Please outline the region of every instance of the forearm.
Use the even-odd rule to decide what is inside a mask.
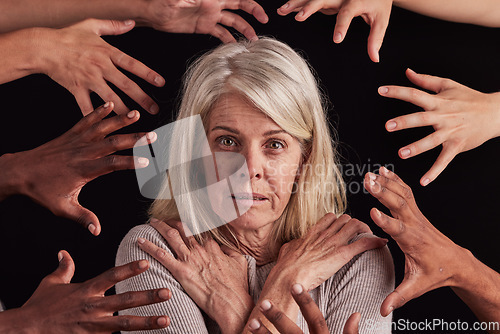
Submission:
[[[0,333],[9,334],[36,334],[36,328],[27,328],[27,322],[26,315],[23,314],[20,308],[8,310],[0,312]]]
[[[20,194],[20,191],[22,183],[22,176],[19,172],[19,169],[16,163],[16,154],[5,154],[0,157],[0,202],[7,198],[15,194]]]
[[[480,321],[489,322],[500,322],[500,274],[496,272],[475,258],[472,253],[464,249],[464,255],[461,262],[463,268],[467,269],[462,271],[458,277],[456,285],[452,287],[453,291],[465,302],[478,318]],[[499,329],[490,333],[500,333]]]
[[[452,1],[446,0],[394,0],[394,5],[417,13],[436,18],[449,21],[474,24],[492,27],[500,27],[500,2],[496,0],[478,0],[474,1],[466,0],[456,0]]]
[[[125,20],[128,19],[142,20],[149,0],[122,0],[118,1],[110,0],[87,0],[83,1],[77,0],[5,0],[0,2],[0,32],[6,32],[31,27],[60,27],[81,21],[88,18]]]

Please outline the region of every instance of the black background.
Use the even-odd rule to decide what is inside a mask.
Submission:
[[[383,84],[411,85],[403,73],[407,66],[419,72],[450,78],[480,91],[495,92],[500,88],[500,61],[500,30],[440,21],[394,8],[381,52],[381,64],[372,63],[367,56],[366,45],[369,28],[360,17],[354,20],[344,42],[338,46],[331,41],[336,17],[317,14],[304,23],[295,22],[292,17],[281,17],[274,13],[282,3],[273,0],[266,3],[265,8],[271,19],[266,26],[248,18],[258,34],[274,36],[301,51],[315,69],[332,103],[331,120],[338,130],[344,164],[351,164],[362,171],[346,177],[350,191],[348,212],[352,215],[368,223],[377,234],[384,235],[371,221],[368,210],[372,207],[384,208],[360,189],[364,172],[377,168],[379,164],[392,164],[395,170],[412,188],[421,210],[435,226],[457,243],[469,249],[482,261],[497,271],[500,267],[498,253],[498,206],[500,179],[498,173],[500,140],[494,139],[472,151],[460,154],[436,180],[425,188],[419,185],[419,179],[428,170],[439,154],[439,148],[407,160],[400,159],[396,154],[399,148],[430,133],[432,128],[421,128],[390,134],[385,131],[384,124],[389,118],[421,110],[412,104],[380,97],[376,89]],[[114,265],[115,254],[120,241],[130,228],[144,222],[149,202],[139,194],[133,171],[122,171],[102,177],[88,184],[80,195],[81,204],[96,213],[102,223],[102,234],[96,238],[73,222],[53,216],[49,211],[22,197],[12,197],[0,204],[0,252],[2,259],[0,270],[0,296],[8,308],[21,306],[30,296],[42,278],[57,267],[57,252],[62,248],[68,250],[77,264],[73,282],[81,282],[97,275]],[[64,133],[82,117],[71,94],[44,75],[35,75],[0,86],[1,111],[0,153],[13,152],[34,148]],[[219,43],[216,38],[199,35],[176,35],[138,28],[125,35],[104,38],[112,44],[148,65],[166,78],[166,87],[156,88],[134,78],[160,105],[160,115],[153,116],[142,110],[140,121],[121,132],[146,131],[154,129],[173,119],[182,74],[190,60]],[[442,288],[410,302],[403,308],[395,311],[395,318],[416,321],[439,319],[446,321],[476,321],[474,315],[449,288]],[[404,269],[404,256],[392,240],[389,245],[396,265],[396,283],[401,281]],[[137,108],[133,101],[121,94],[128,107]],[[103,103],[97,96],[93,96],[94,106]]]

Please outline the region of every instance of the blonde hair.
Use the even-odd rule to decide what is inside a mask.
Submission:
[[[256,41],[244,41],[222,45],[203,55],[190,66],[184,78],[183,95],[177,120],[199,114],[206,127],[211,110],[221,95],[228,93],[238,93],[275,122],[280,127],[300,142],[303,156],[300,174],[289,201],[281,217],[275,222],[270,238],[272,243],[280,245],[294,239],[302,237],[306,231],[328,212],[340,214],[345,210],[345,187],[337,161],[333,134],[329,130],[323,98],[311,69],[306,61],[287,45],[272,38],[261,38]],[[149,210],[151,216],[160,220],[179,219],[179,214],[174,200],[156,199]],[[208,232],[221,244],[232,245],[217,228]],[[186,203],[189,210],[196,210],[196,204]],[[164,182],[162,190],[169,184]]]

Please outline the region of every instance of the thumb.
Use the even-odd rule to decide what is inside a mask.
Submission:
[[[97,32],[100,36],[105,35],[119,35],[128,32],[133,29],[135,25],[135,21],[131,20],[122,21],[112,20],[99,20],[97,28]]]
[[[401,307],[411,300],[427,292],[428,291],[419,286],[418,279],[412,279],[412,280],[405,278],[401,284],[391,293],[386,297],[382,304],[380,309],[381,315],[385,317],[390,314],[393,310]]]
[[[97,216],[91,211],[83,207],[77,202],[75,203],[71,203],[65,210],[64,217],[75,221],[82,226],[90,231],[93,235],[97,236],[101,233],[101,228],[99,220]]]
[[[60,284],[69,284],[74,274],[75,268],[74,262],[69,253],[65,250],[61,250],[58,254],[59,264],[58,268],[51,274],[44,279],[45,283]]]
[[[352,314],[351,315],[346,322],[343,330],[343,334],[358,334],[359,332],[359,321],[360,323],[361,314],[357,312]]]

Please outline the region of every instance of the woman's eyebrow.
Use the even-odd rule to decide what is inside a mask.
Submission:
[[[235,129],[230,128],[225,126],[216,126],[210,131],[219,130],[223,130],[236,134],[240,134],[238,133],[240,132]]]
[[[229,127],[223,126],[216,126],[210,131],[219,130],[224,130],[235,134],[239,134],[241,133],[237,130]],[[267,131],[262,135],[265,136],[270,136],[281,133],[288,134],[285,130],[281,129],[277,129],[275,130],[271,130]]]
[[[285,130],[281,129],[277,130],[271,130],[264,133],[264,136],[269,136],[281,133],[288,134]]]

